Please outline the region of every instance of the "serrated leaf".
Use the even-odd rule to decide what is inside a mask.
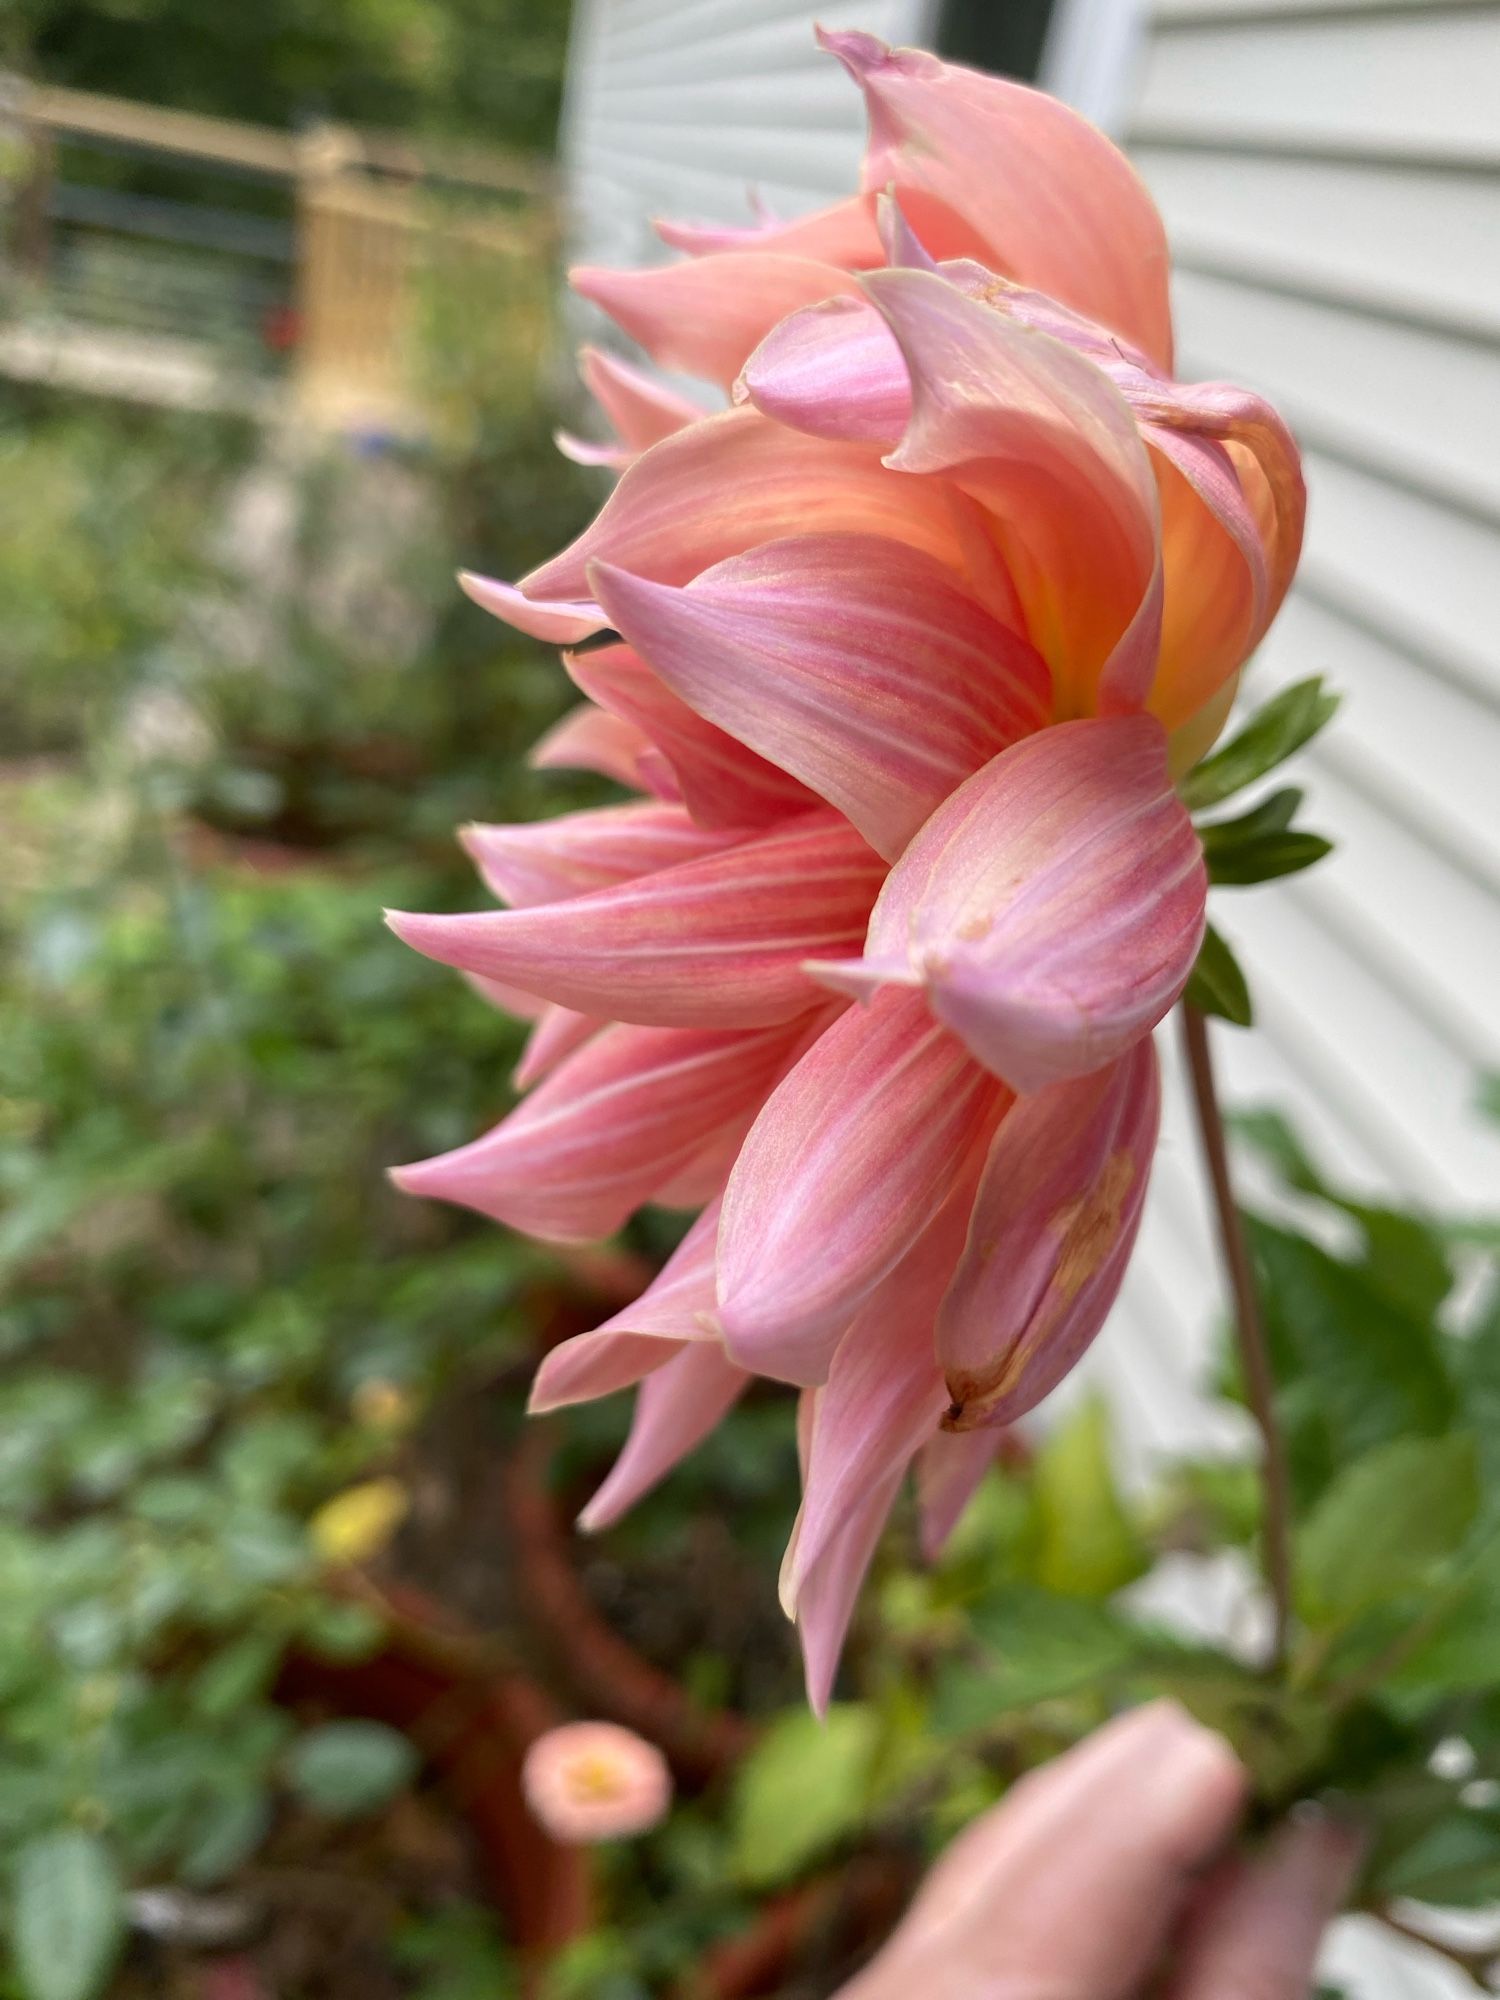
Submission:
[[[1476,1516],[1480,1494],[1474,1438],[1466,1432],[1446,1437],[1397,1439],[1362,1456],[1337,1476],[1305,1523],[1297,1544],[1297,1572],[1304,1611],[1310,1623],[1325,1626],[1342,1623],[1428,1581],[1440,1564],[1459,1550]]]
[[[26,2000],[89,2000],[100,1992],[113,1967],[123,1933],[124,1918],[122,1886],[111,1852],[101,1838],[80,1829],[65,1829],[34,1839],[20,1851],[14,1866],[12,1928],[16,1968]]]
[[[1248,837],[1231,844],[1209,845],[1205,838],[1205,851],[1210,881],[1216,886],[1250,886],[1301,872],[1326,857],[1332,850],[1332,842],[1322,836],[1305,831],[1291,830]]]
[[[1405,1310],[1360,1267],[1341,1261],[1307,1239],[1247,1212],[1245,1219],[1255,1259],[1259,1293],[1285,1414],[1325,1440],[1328,1463],[1343,1466],[1373,1447],[1403,1435],[1438,1435],[1451,1425],[1457,1401],[1438,1333],[1430,1318]]]
[[[1185,805],[1193,812],[1218,804],[1282,763],[1326,725],[1338,707],[1339,697],[1324,692],[1321,676],[1315,676],[1284,689],[1254,715],[1244,729],[1189,773],[1178,788]]]
[[[307,1733],[290,1748],[287,1760],[288,1778],[301,1798],[316,1810],[338,1817],[366,1813],[384,1804],[416,1775],[419,1759],[409,1739],[385,1725],[371,1721],[344,1721],[326,1724]]]
[[[734,1864],[737,1876],[750,1887],[765,1888],[791,1878],[853,1831],[864,1818],[881,1730],[875,1710],[858,1704],[835,1704],[822,1721],[803,1709],[790,1712],[771,1725],[740,1770],[731,1811]]]
[[[1102,1398],[1096,1395],[1084,1399],[1042,1442],[1032,1469],[1037,1536],[1034,1571],[1036,1581],[1047,1590],[1066,1596],[1102,1599],[1142,1575],[1149,1564],[1149,1553],[1121,1498],[1111,1463],[1109,1415]]]
[[[1249,1028],[1253,1022],[1253,1008],[1246,979],[1230,947],[1211,925],[1206,927],[1200,950],[1184,994],[1186,1001],[1203,1013],[1225,1019],[1236,1025]]]
[[[1374,1283],[1400,1307],[1429,1318],[1450,1293],[1454,1280],[1443,1228],[1425,1217],[1362,1200],[1327,1182],[1284,1117],[1274,1110],[1258,1108],[1231,1114],[1228,1122],[1236,1135],[1253,1146],[1291,1188],[1326,1203],[1357,1222],[1364,1239],[1363,1268]]]

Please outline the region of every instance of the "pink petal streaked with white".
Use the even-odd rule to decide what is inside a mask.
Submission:
[[[1045,664],[1030,643],[995,620],[941,563],[896,542],[856,535],[806,535],[779,540],[717,565],[680,590],[596,563],[590,573],[612,619],[667,684],[702,714],[841,810],[884,856],[892,858],[953,787],[1003,746],[1041,727],[1051,716],[1051,684]]]
[[[807,958],[859,948],[885,869],[879,858],[847,823],[826,811],[796,820],[724,850],[569,899],[525,909],[454,915],[391,913],[388,920],[408,945],[443,963],[520,986],[582,1013],[668,1028],[766,1027],[826,1005],[826,993],[802,968]]]
[[[1099,1068],[1149,1031],[1179,997],[1194,963],[1204,929],[1207,883],[1200,841],[1169,779],[1166,734],[1151,716],[1094,718],[1056,726],[1009,748],[940,806],[891,872],[872,916],[864,963],[816,968],[827,985],[860,997],[885,980],[921,984],[934,1011],[984,1066],[1024,1093]]]
[[[728,1181],[719,1235],[719,1307],[726,1341],[734,1357],[759,1372],[798,1383],[824,1380],[838,1337],[865,1299],[902,1258],[944,1203],[971,1148],[984,1142],[1008,1095],[929,1014],[922,994],[891,990],[835,1021],[772,1093],[751,1129]]]
[[[627,1441],[607,1478],[578,1517],[578,1528],[587,1533],[598,1532],[614,1523],[706,1438],[747,1387],[752,1377],[729,1361],[718,1344],[707,1342],[684,1346],[669,1362],[645,1378],[638,1390],[634,1417]]]
[[[961,1430],[1010,1424],[1036,1406],[1076,1364],[1100,1328],[1117,1294],[1139,1225],[1159,1127],[1160,1087],[1155,1047],[1148,1037],[1106,1069],[1017,1101],[995,1135],[974,1205],[968,1241],[937,1319],[937,1350],[952,1401],[945,1424]]]

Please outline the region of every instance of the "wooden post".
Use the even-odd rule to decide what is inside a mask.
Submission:
[[[405,187],[378,185],[359,172],[360,150],[357,136],[325,126],[306,136],[299,161],[297,204],[299,334],[294,389],[299,414],[315,425],[340,428],[405,429],[411,421],[404,378],[411,307],[412,239],[416,221],[410,193]]]

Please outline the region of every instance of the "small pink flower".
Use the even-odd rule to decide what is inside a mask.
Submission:
[[[1203,934],[1207,880],[1200,842],[1174,784],[1222,727],[1241,669],[1285,595],[1302,541],[1304,494],[1296,447],[1274,410],[1228,384],[1174,381],[1165,233],[1145,188],[1109,140],[1045,95],[852,32],[820,37],[865,94],[871,126],[861,194],[802,220],[731,230],[662,226],[683,260],[641,272],[581,270],[573,281],[662,366],[707,377],[729,400],[707,415],[627,365],[586,349],[582,370],[617,441],[573,451],[622,469],[614,494],[574,544],[517,585],[467,577],[474,600],[534,637],[560,645],[584,702],[542,741],[532,762],[601,772],[635,797],[533,826],[473,826],[464,839],[502,911],[391,918],[400,935],[533,1023],[517,1110],[468,1146],[400,1170],[399,1184],[554,1241],[602,1238],[646,1203],[701,1212],[663,1273],[632,1306],[547,1357],[532,1396],[541,1411],[639,1384],[631,1436],[581,1525],[604,1528],[702,1440],[755,1375],[800,1388],[804,1502],[782,1577],[817,1706],[826,1702],[858,1588],[896,1491],[914,1465],[929,1550],[941,1542],[991,1458],[999,1430],[1036,1406],[1096,1336],[1118,1291],[1142,1211],[1160,1109],[1152,1029],[1183,992]]]
[[[534,1817],[555,1840],[571,1846],[634,1837],[660,1822],[670,1807],[672,1784],[666,1761],[658,1748],[630,1730],[608,1722],[584,1721],[552,1728],[532,1743],[524,1761],[521,1786]]]

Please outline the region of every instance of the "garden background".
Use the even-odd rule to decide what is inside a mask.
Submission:
[[[568,695],[554,656],[480,615],[452,587],[457,567],[519,575],[588,517],[598,488],[551,445],[571,407],[551,190],[570,23],[556,0],[278,0],[252,10],[22,0],[0,32],[0,68],[56,86],[307,134],[334,127],[523,158],[484,221],[540,227],[492,256],[432,257],[414,294],[408,408],[371,408],[326,434],[220,395],[175,411],[31,380],[0,385],[0,956],[0,1844],[8,1999],[485,2000],[544,1980],[547,1997],[827,1992],[895,1911],[932,1844],[1122,1697],[1184,1693],[1274,1771],[1240,1633],[1215,1614],[1243,1577],[1258,1501],[1233,1447],[1247,1431],[1219,1351],[1207,1219],[1184,1124],[1101,1377],[1041,1446],[995,1475],[941,1571],[919,1573],[908,1520],[892,1536],[829,1728],[807,1721],[774,1581],[797,1481],[789,1401],[754,1395],[669,1485],[598,1546],[575,1546],[565,1522],[625,1431],[624,1398],[523,1435],[524,1386],[541,1347],[606,1315],[670,1244],[666,1223],[568,1260],[387,1187],[385,1167],[461,1142],[504,1105],[520,1031],[457,980],[391,941],[378,910],[473,903],[454,825],[584,805],[604,792],[524,759]],[[1461,23],[1426,98],[1415,39],[1320,70],[1319,25],[1257,73],[1254,9],[1166,7],[1138,79],[1133,131],[1182,237],[1211,172],[1222,236],[1189,250],[1190,373],[1265,376],[1296,353],[1288,404],[1314,465],[1313,552],[1263,687],[1323,670],[1348,694],[1349,731],[1304,780],[1350,856],[1296,915],[1245,919],[1262,1027],[1230,1061],[1241,1099],[1291,1106],[1318,1159],[1265,1116],[1243,1133],[1296,1470],[1326,1601],[1311,1604],[1354,1739],[1286,1745],[1288,1775],[1410,1772],[1409,1816],[1383,1832],[1367,1896],[1481,1904],[1500,1893],[1500,1821],[1458,1791],[1500,1777],[1500,1578],[1462,1573],[1392,1699],[1365,1703],[1358,1678],[1493,1501],[1495,1141],[1473,1099],[1500,1052],[1492,1004],[1500,834],[1491,796],[1499,681],[1479,583],[1496,532],[1493,261],[1458,254],[1496,199],[1478,111],[1500,29],[1494,8],[1404,9]],[[626,262],[653,205],[720,213],[748,177],[791,205],[842,185],[854,129],[824,132],[818,98],[722,6],[634,27],[600,5],[580,10],[568,143],[580,247]],[[659,1835],[589,1866],[537,1837],[514,1787],[519,1748],[542,1720],[612,1713],[668,1747],[685,1801]],[[1345,194],[1300,268],[1235,208],[1234,159],[1289,202],[1332,145]],[[64,155],[77,217],[181,199],[161,165],[99,147]],[[296,361],[295,300],[241,292],[223,378],[275,384]],[[1338,1473],[1384,1450],[1388,1566],[1341,1590],[1351,1551],[1370,1539],[1371,1484],[1340,1489]],[[177,243],[151,267],[166,310],[198,311],[216,281]],[[206,196],[247,242],[276,219],[257,185],[219,179]],[[5,271],[6,319],[46,332],[48,289],[19,253]],[[1429,1953],[1381,1957],[1356,1933],[1338,1977],[1428,1980]],[[1040,10],[1005,51],[952,9],[964,54],[1029,66],[1042,52]],[[98,249],[66,270],[82,299],[142,294]],[[24,127],[6,126],[12,230],[26,226]],[[1408,284],[1375,267],[1369,216],[1401,232]],[[1332,139],[1310,126],[1324,73],[1353,107]],[[1237,129],[1196,88],[1193,63],[1236,81]],[[1395,129],[1379,81],[1405,60],[1412,90]],[[1329,312],[1376,331],[1352,370]],[[1472,1761],[1433,1777],[1430,1750],[1458,1734]],[[761,116],[774,71],[800,136]],[[708,124],[726,165],[693,176]]]

